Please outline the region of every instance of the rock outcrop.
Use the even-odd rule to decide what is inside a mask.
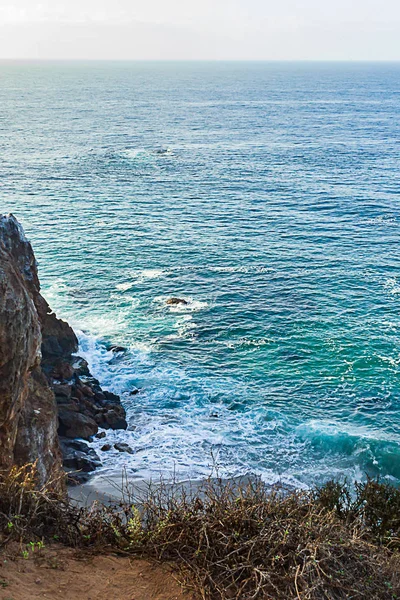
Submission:
[[[65,322],[57,318],[41,295],[36,261],[31,245],[25,236],[21,226],[13,215],[0,217],[0,469],[8,468],[14,464],[21,465],[28,462],[37,462],[39,484],[57,477],[62,470],[62,456],[58,435],[62,436],[61,447],[64,458],[64,466],[67,471],[81,470],[90,471],[100,464],[98,457],[82,442],[73,442],[73,438],[88,439],[98,431],[98,427],[118,429],[127,427],[124,410],[118,396],[101,389],[98,381],[91,376],[86,361],[74,355],[78,349],[78,340],[72,328]]]
[[[6,469],[14,464],[21,465],[25,463],[37,461],[37,467],[40,484],[60,474],[62,462],[57,433],[58,423],[54,396],[41,369],[41,344],[42,340],[41,327],[35,300],[39,293],[39,286],[36,263],[31,246],[25,237],[21,227],[13,216],[0,218],[0,468]]]
[[[188,303],[185,299],[174,297],[172,297],[168,299],[167,298],[166,303],[168,305],[188,305]]]

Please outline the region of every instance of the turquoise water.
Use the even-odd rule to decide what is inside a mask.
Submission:
[[[222,474],[259,473],[269,482],[282,481],[304,486],[333,477],[363,478],[366,473],[400,481],[400,194],[400,64],[138,63],[44,64],[0,63],[0,172],[2,212],[12,211],[21,221],[36,250],[44,293],[55,310],[80,330],[82,349],[102,382],[123,395],[131,426],[129,432],[110,434],[127,439],[136,455],[103,454],[106,471],[124,464],[138,478],[176,472],[179,477],[203,477],[216,462]],[[181,296],[190,302],[186,307],[168,307],[164,301],[171,296]],[[129,347],[129,353],[115,356],[105,348],[108,342]],[[135,385],[142,393],[128,396]]]

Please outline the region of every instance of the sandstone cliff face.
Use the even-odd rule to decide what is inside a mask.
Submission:
[[[84,471],[73,478],[81,482],[86,473],[91,471],[101,464],[97,455],[83,442],[77,442],[73,438],[82,438],[88,440],[97,433],[99,426],[105,429],[126,429],[125,411],[118,396],[101,389],[98,381],[91,376],[86,361],[74,355],[78,349],[78,340],[72,328],[65,322],[57,318],[41,295],[36,261],[31,245],[25,237],[21,226],[13,215],[0,217],[0,469],[36,461],[40,484],[57,477],[61,471],[63,462],[66,472]],[[61,455],[60,440],[64,461]]]
[[[40,296],[36,263],[31,246],[24,236],[22,229],[13,216],[0,217],[0,468],[8,468],[14,464],[22,464],[37,460],[38,475],[40,484],[60,474],[62,462],[57,433],[58,423],[54,395],[49,387],[41,369],[41,326],[35,300]]]

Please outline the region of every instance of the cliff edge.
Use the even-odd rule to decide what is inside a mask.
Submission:
[[[26,238],[22,227],[13,215],[0,216],[0,469],[8,469],[14,464],[19,465],[37,461],[38,485],[61,475],[63,463],[66,471],[82,471],[89,472],[101,464],[94,452],[84,443],[73,438],[82,438],[88,440],[97,433],[98,427],[118,429],[127,427],[124,410],[118,396],[102,390],[98,381],[91,376],[86,362],[75,355],[78,349],[78,340],[72,328],[54,314],[41,294],[37,265],[31,244]]]

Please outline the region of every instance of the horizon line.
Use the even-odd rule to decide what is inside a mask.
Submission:
[[[292,59],[256,58],[223,58],[209,59],[195,58],[189,59],[173,58],[167,59],[161,58],[157,59],[151,58],[88,58],[84,57],[78,58],[52,58],[48,57],[44,58],[12,57],[0,57],[0,62],[30,62],[34,63],[47,62],[102,62],[117,63],[126,62],[157,63],[253,63],[400,63],[400,58],[390,59],[320,59],[316,58]]]

